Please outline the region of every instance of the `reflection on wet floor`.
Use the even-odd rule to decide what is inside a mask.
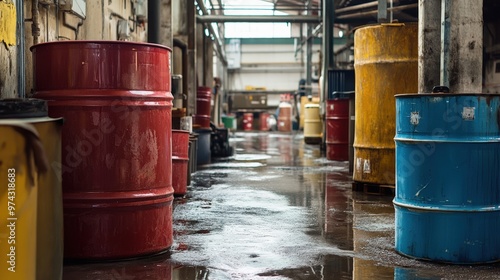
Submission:
[[[97,264],[73,264],[64,266],[64,279],[306,279],[500,279],[500,265],[460,266],[428,263],[403,257],[394,251],[394,211],[391,197],[370,195],[351,191],[351,176],[348,172],[347,162],[335,162],[326,160],[319,150],[319,146],[305,145],[301,134],[264,133],[235,133],[231,140],[237,155],[202,167],[193,177],[186,197],[174,202],[174,244],[169,254],[135,260]]]

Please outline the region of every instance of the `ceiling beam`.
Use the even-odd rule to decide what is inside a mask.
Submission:
[[[303,23],[319,23],[322,21],[321,17],[316,16],[296,15],[197,15],[197,22],[201,23],[220,22],[280,22]]]
[[[360,13],[347,14],[339,15],[336,19],[342,20],[354,18],[360,18],[368,16],[376,16],[378,12],[378,10],[371,10],[373,11],[359,12]],[[418,3],[414,3],[416,4],[411,4],[398,6],[391,8],[386,9],[389,11],[397,12],[395,11],[402,11],[402,10],[418,8]]]
[[[219,57],[224,65],[225,66],[227,66],[227,62],[225,52],[223,47],[223,43],[220,37],[220,30],[215,31],[213,27],[213,26],[209,23],[205,25],[214,38],[217,53],[219,54]],[[202,0],[197,0],[197,3],[204,15],[208,15],[208,11]]]

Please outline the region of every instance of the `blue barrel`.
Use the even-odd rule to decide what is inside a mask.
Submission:
[[[210,164],[211,162],[211,134],[212,130],[209,128],[200,128],[193,131],[198,135],[197,144],[197,165],[201,165]]]
[[[396,95],[396,192],[394,200],[395,210],[395,247],[398,252],[413,258],[460,264],[467,264],[493,262],[500,260],[500,162],[500,95],[492,94],[414,94],[414,95]]]

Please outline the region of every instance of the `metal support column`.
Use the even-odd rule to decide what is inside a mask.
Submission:
[[[16,48],[17,56],[17,63],[18,95],[21,99],[26,97],[25,82],[25,38],[24,15],[24,11],[23,0],[17,0],[15,3],[17,17],[16,18],[17,50]]]
[[[322,111],[324,114],[324,104],[327,98],[328,94],[328,71],[334,69],[334,57],[333,53],[334,39],[333,29],[334,29],[334,0],[323,0],[323,40],[322,44],[323,62],[322,72],[323,78],[322,86],[323,92],[319,94],[322,106]]]
[[[441,20],[441,2],[434,0],[419,0],[419,5],[418,52],[418,93],[427,93],[432,92],[432,88],[440,83],[440,66],[441,45],[440,41],[441,37],[441,30],[440,26]]]
[[[312,51],[313,45],[312,30],[312,26],[311,24],[307,24],[307,33],[306,60],[306,94],[307,96],[312,95]],[[307,3],[307,14],[311,16],[312,5],[312,1],[310,0]],[[303,111],[299,113],[303,114]]]
[[[188,29],[187,37],[188,35],[187,42],[188,40],[187,49],[187,65],[184,65],[184,67],[188,67],[187,96],[187,115],[195,114],[196,110],[197,79],[196,74],[196,35],[197,37],[196,28],[196,9],[194,1],[187,1],[187,31]]]
[[[322,5],[323,31],[322,54],[323,54],[322,69],[322,74],[323,78],[322,85],[322,92],[320,92],[320,110],[323,120],[326,113],[326,101],[328,98],[329,84],[328,84],[330,72],[333,71],[335,65],[334,60],[334,56],[333,52],[334,46],[334,36],[333,32],[334,28],[334,4],[335,0],[323,0]],[[326,135],[326,123],[324,120],[323,125],[323,130],[322,149],[325,149]]]
[[[380,23],[384,23],[388,21],[387,18],[387,0],[378,0],[378,16],[377,16],[379,24]]]
[[[148,27],[147,25],[148,31],[147,29],[148,37],[148,42],[153,43],[160,43],[161,37],[160,31],[161,5],[160,0],[148,0]]]

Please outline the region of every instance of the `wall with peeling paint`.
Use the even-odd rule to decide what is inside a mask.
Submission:
[[[17,51],[16,50],[16,10],[13,1],[0,0],[0,75],[0,97],[11,97],[17,95],[16,88],[17,87],[16,58]]]
[[[146,26],[147,0],[86,0],[86,18],[82,19],[75,15],[56,8],[55,3],[59,0],[41,0],[38,6],[38,26],[40,30],[38,39],[39,43],[61,40],[118,40],[118,21],[122,19],[127,21],[129,28],[129,37],[125,40],[143,42],[147,40]],[[0,48],[0,98],[9,98],[18,96],[17,87],[17,77],[16,38],[21,34],[16,34],[16,17],[14,1],[10,0],[0,0],[0,38],[2,42]],[[25,22],[25,58],[26,62],[25,73],[26,96],[31,97],[33,80],[32,73],[32,60],[29,48],[33,45],[32,26],[32,0],[25,0],[24,4]],[[135,12],[140,12],[144,17],[142,22],[136,21]]]
[[[17,95],[17,81],[16,64],[16,50],[14,46],[7,47],[4,43],[0,48],[0,98],[6,98],[13,97]]]

